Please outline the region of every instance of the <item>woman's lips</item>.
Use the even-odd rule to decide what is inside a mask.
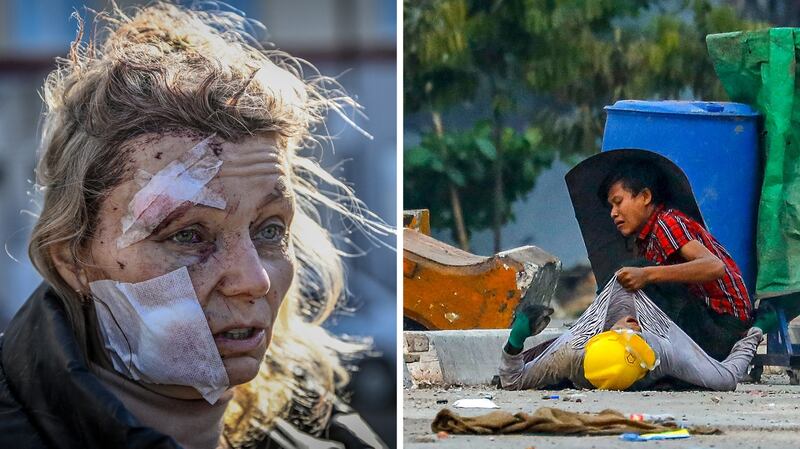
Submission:
[[[228,338],[225,334],[225,332],[214,334],[214,339],[219,352],[226,357],[237,354],[251,351],[257,348],[263,344],[266,334],[265,328],[253,328],[251,335],[249,337],[242,339],[238,339]]]

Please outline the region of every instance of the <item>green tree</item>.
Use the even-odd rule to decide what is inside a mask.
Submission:
[[[435,165],[438,182],[432,186],[438,196],[444,194],[446,199],[435,203],[423,201],[419,204],[432,209],[434,226],[453,228],[455,239],[464,250],[468,249],[468,236],[459,189],[459,182],[463,177],[453,166],[448,158],[444,142],[445,130],[442,121],[442,110],[473,96],[477,86],[476,72],[472,66],[471,55],[468,49],[468,21],[466,0],[440,0],[416,1],[404,0],[404,106],[406,111],[424,111],[429,114],[433,131],[425,140],[433,158],[427,158],[417,152],[422,161],[427,161]],[[416,180],[428,170],[423,169],[416,175],[410,175]]]
[[[447,204],[451,200],[449,191],[441,188],[443,184],[453,185],[465,200],[463,204],[463,218],[467,229],[482,229],[491,228],[495,219],[494,214],[495,208],[490,206],[496,198],[493,186],[485,184],[495,176],[495,163],[498,155],[494,141],[496,130],[491,122],[483,120],[467,131],[446,132],[441,135],[426,133],[420,144],[409,149],[404,155],[404,173],[415,185],[405,190],[405,200],[407,204]],[[522,134],[510,127],[500,129],[500,145],[504,150],[507,160],[517,161],[516,165],[505,164],[501,174],[504,181],[502,194],[508,205],[528,193],[542,169],[550,165],[553,157],[550,153],[534,150],[541,143],[541,133],[533,127]],[[454,229],[455,218],[450,208],[445,208],[434,215],[440,226]],[[512,219],[511,207],[507,207],[503,212],[505,220]]]
[[[562,157],[587,155],[598,151],[605,119],[603,107],[621,99],[706,99],[721,100],[727,98],[707,54],[704,38],[707,34],[769,26],[763,23],[751,22],[738,18],[735,8],[706,0],[674,2],[639,1],[624,2],[604,1],[527,1],[528,9],[524,23],[532,41],[541,43],[539,51],[526,61],[525,77],[527,86],[536,95],[546,96],[548,100],[533,120],[545,131],[543,142],[559,148]],[[658,6],[666,2],[670,7]]]

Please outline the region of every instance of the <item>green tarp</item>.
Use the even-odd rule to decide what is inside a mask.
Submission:
[[[766,30],[717,34],[707,36],[707,44],[716,72],[732,101],[750,104],[765,116],[763,148],[765,152],[764,175],[758,214],[757,248],[758,266],[756,293],[759,298],[766,298],[800,291],[800,156],[800,92],[796,81],[798,49],[800,41],[800,28],[775,28]]]

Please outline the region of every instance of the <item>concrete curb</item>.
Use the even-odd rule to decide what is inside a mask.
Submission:
[[[408,387],[412,383],[417,386],[490,385],[493,376],[497,375],[500,362],[501,351],[508,338],[510,329],[430,331],[404,331],[404,386]],[[525,350],[562,334],[564,330],[557,328],[546,328],[543,332],[526,340]]]

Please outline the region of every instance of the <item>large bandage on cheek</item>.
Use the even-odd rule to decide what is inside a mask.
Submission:
[[[159,225],[166,218],[183,204],[189,202],[219,209],[225,209],[227,203],[221,196],[205,187],[218,172],[222,162],[211,149],[210,144],[215,135],[211,135],[196,145],[179,158],[173,161],[153,176],[142,170],[137,172],[134,179],[141,187],[129,204],[127,213],[122,219],[122,233],[117,240],[117,248],[124,248],[147,238]]]
[[[89,284],[93,297],[102,338],[115,370],[132,380],[153,384],[193,386],[209,403],[214,404],[229,386],[229,380],[214,339],[193,287],[186,266],[165,275],[139,283],[123,283],[110,280],[95,281]]]

